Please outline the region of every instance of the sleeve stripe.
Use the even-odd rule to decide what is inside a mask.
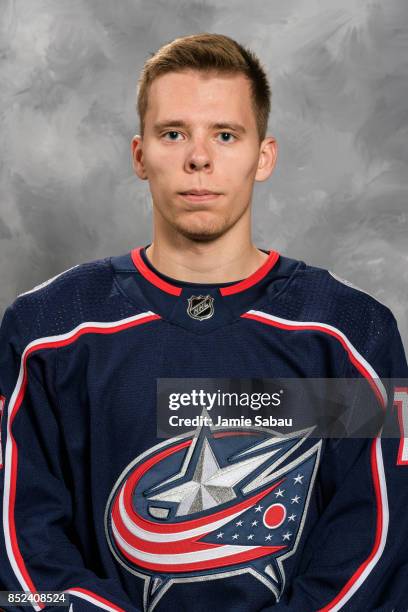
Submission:
[[[406,436],[406,431],[407,426],[405,422],[407,420],[405,414],[406,410],[408,406],[405,406],[408,400],[408,387],[395,387],[394,392],[394,407],[396,408],[400,432],[400,439],[397,458],[397,465],[402,466],[408,465],[408,439]]]
[[[387,537],[389,521],[388,504],[387,493],[381,446],[381,439],[378,437],[372,441],[371,452],[371,467],[376,497],[377,513],[376,535],[373,548],[368,558],[363,562],[336,597],[328,604],[317,612],[336,612],[341,609],[346,602],[352,597],[373,569],[379,560],[383,552]]]
[[[80,587],[73,587],[66,590],[65,592],[85,600],[101,608],[110,612],[125,612],[123,609],[104,598],[96,594],[91,591],[84,589]]]
[[[343,606],[354,594],[363,583],[380,559],[384,549],[388,533],[389,519],[387,488],[382,455],[381,438],[377,437],[372,440],[371,453],[371,470],[376,499],[376,509],[377,513],[376,530],[374,544],[371,552],[367,559],[362,563],[334,599],[318,612],[334,612],[340,610]],[[345,335],[338,329],[330,325],[319,322],[302,322],[286,320],[263,312],[251,310],[241,316],[286,330],[301,330],[320,331],[337,338],[347,352],[350,360],[358,370],[368,381],[381,405],[385,409],[387,405],[387,394],[380,378],[372,367],[357,350]]]
[[[287,320],[259,311],[251,310],[241,316],[244,318],[252,319],[278,328],[293,331],[320,331],[337,339],[346,351],[350,360],[357,369],[368,382],[372,388],[382,407],[385,409],[387,402],[387,394],[385,388],[376,372],[371,366],[357,350],[343,332],[331,325],[319,322],[304,322]]]
[[[11,566],[23,590],[34,593],[38,591],[33,582],[27,570],[19,548],[14,517],[15,499],[17,483],[18,449],[12,433],[12,423],[22,403],[27,385],[27,360],[31,354],[41,349],[61,347],[71,343],[78,339],[82,334],[91,333],[113,333],[154,320],[160,319],[160,316],[149,311],[122,320],[111,322],[84,322],[65,334],[37,339],[29,343],[23,352],[17,382],[10,399],[7,420],[7,436],[4,461],[3,523],[3,527],[7,554]],[[38,612],[45,607],[44,604],[32,603],[34,609]],[[121,610],[113,605],[112,610]]]
[[[1,431],[2,420],[5,404],[6,398],[2,395],[0,393],[0,469],[4,468],[3,467],[3,452],[2,448]]]
[[[26,372],[26,358],[23,353],[17,383],[10,400],[7,423],[7,435],[4,466],[3,521],[4,534],[7,554],[12,568],[23,590],[35,593],[37,590],[27,571],[18,546],[16,535],[14,520],[14,512],[18,455],[17,447],[11,431],[11,427],[12,421],[20,406],[25,391],[27,379]],[[41,604],[37,604],[33,603],[33,607],[37,611],[41,610],[45,606]]]

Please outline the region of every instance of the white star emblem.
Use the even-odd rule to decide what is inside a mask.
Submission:
[[[265,537],[265,540],[270,541],[272,539],[272,535],[271,534],[267,534],[269,535]]]
[[[287,531],[284,535],[283,533],[283,541],[287,540],[288,541],[289,541],[291,536],[292,536],[292,533],[288,532]]]
[[[285,491],[286,490],[283,490],[279,488],[278,491],[275,492],[276,497],[283,497],[283,495]]]
[[[239,535],[239,533],[238,535],[237,533],[233,535],[232,538],[232,539],[236,539],[234,540],[238,539]]]
[[[296,515],[295,514],[291,514],[288,518],[288,521],[294,521],[296,517]]]
[[[300,483],[298,484],[303,484],[302,481],[304,477],[303,475],[298,474],[294,479],[294,484]]]
[[[251,526],[257,526],[258,522],[259,521],[254,520],[251,524]]]
[[[223,532],[221,532],[217,534],[217,538],[222,538],[223,536]]]
[[[244,521],[240,520],[236,522],[236,526],[242,526],[243,522]]]
[[[225,467],[220,467],[209,441],[205,439],[199,454],[193,475],[189,481],[177,484],[166,490],[149,496],[150,500],[164,501],[178,504],[176,516],[182,516],[209,509],[236,498],[234,487],[266,460],[266,454],[241,461]]]
[[[260,512],[262,510],[263,506],[259,505],[255,507],[255,512]]]
[[[291,498],[291,503],[295,503],[298,504],[300,499],[300,496],[297,495],[293,498]]]
[[[251,534],[247,536],[248,541],[249,540],[252,540],[254,536],[255,535]]]

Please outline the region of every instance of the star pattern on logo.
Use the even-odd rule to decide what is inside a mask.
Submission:
[[[212,508],[237,498],[234,487],[264,462],[268,455],[265,453],[261,455],[249,458],[225,467],[221,467],[208,440],[206,438],[198,453],[195,467],[190,479],[170,487],[163,491],[149,496],[150,500],[178,503],[176,516],[182,516]]]
[[[306,514],[321,452],[321,444],[307,440],[313,428],[281,437],[265,429],[260,433],[242,428],[248,438],[241,436],[241,431],[220,431],[215,427],[205,426],[165,443],[158,444],[136,458],[115,485],[110,511],[111,522],[108,527],[113,553],[131,573],[134,567],[145,577],[144,608],[152,610],[173,582],[208,580],[250,572],[270,588],[277,599],[285,584],[285,561],[296,549],[300,540]],[[130,561],[122,548],[121,528],[127,533],[130,517],[123,505],[123,489],[128,493],[135,517],[132,521],[147,519],[143,548],[132,548],[135,554]],[[153,557],[154,572],[140,569],[147,554]],[[132,488],[126,485],[139,471],[143,475]],[[157,546],[157,531],[168,546]],[[174,540],[177,544],[177,555],[169,554]],[[134,540],[130,534],[125,541],[131,548]],[[291,513],[290,504],[296,504],[296,513]],[[196,564],[205,560],[204,570]]]

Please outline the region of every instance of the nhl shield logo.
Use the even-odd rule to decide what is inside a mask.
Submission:
[[[198,296],[192,296],[188,299],[188,303],[187,312],[190,317],[197,320],[204,320],[212,317],[214,313],[214,298],[209,295],[204,296],[200,295]]]

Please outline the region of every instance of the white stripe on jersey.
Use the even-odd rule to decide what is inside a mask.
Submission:
[[[369,575],[379,560],[385,547],[389,524],[389,512],[387,490],[383,459],[381,444],[381,438],[377,437],[375,441],[376,447],[375,451],[376,453],[382,509],[382,529],[380,541],[376,553],[360,575],[351,585],[347,591],[334,607],[329,607],[330,612],[336,612],[342,609],[345,603],[353,596]]]
[[[306,321],[287,320],[261,311],[251,310],[246,313],[246,314],[258,316],[265,319],[286,325],[295,329],[307,328],[311,326],[320,327],[323,331],[327,330],[332,332],[343,340],[354,357],[367,371],[380,393],[386,407],[388,399],[386,390],[380,378],[373,368],[357,350],[344,333],[340,330],[332,325],[323,323],[319,321]]]
[[[382,510],[382,518],[380,542],[372,558],[362,572],[352,583],[337,603],[332,607],[330,603],[321,610],[335,612],[341,609],[346,602],[350,599],[367,578],[380,559],[384,549],[387,537],[389,525],[389,511],[387,490],[381,443],[381,437],[375,438],[375,448],[380,499]],[[254,315],[262,318],[289,326],[295,329],[306,329],[310,326],[319,327],[325,330],[333,332],[343,340],[354,357],[367,371],[381,394],[385,406],[387,406],[387,394],[385,389],[379,376],[374,369],[357,350],[343,332],[331,325],[314,321],[307,322],[301,321],[288,320],[277,317],[261,311],[250,310],[246,313]]]
[[[16,402],[20,392],[26,370],[26,366],[27,354],[37,346],[47,343],[53,344],[57,344],[74,336],[80,330],[88,327],[106,329],[110,328],[114,329],[122,326],[151,316],[155,316],[155,313],[149,311],[113,322],[85,322],[80,324],[68,332],[58,335],[40,338],[34,340],[28,344],[22,353],[17,381],[9,402],[7,418],[7,436],[5,449],[4,466],[3,516],[3,525],[6,548],[7,553],[10,564],[23,590],[31,593],[31,589],[24,577],[14,553],[12,545],[12,537],[9,520],[10,493],[13,452],[13,445],[11,429],[11,423],[15,412]],[[38,612],[42,609],[38,604],[32,602],[34,609]],[[100,603],[96,604],[109,610],[115,610],[115,608],[106,607]],[[27,571],[24,564],[24,570]]]

